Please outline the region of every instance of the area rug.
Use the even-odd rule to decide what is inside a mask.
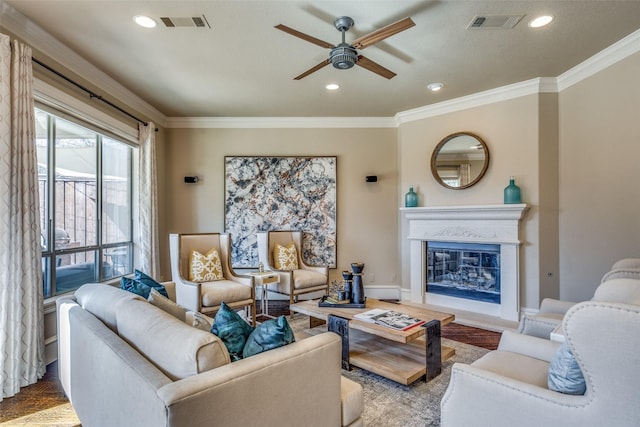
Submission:
[[[451,368],[455,362],[472,363],[490,350],[442,338],[442,344],[455,349],[455,355],[442,365],[442,372],[439,376],[427,383],[421,379],[408,386],[400,384],[364,370],[355,367],[350,371],[343,370],[344,376],[362,385],[364,392],[364,410],[363,417],[364,425],[368,427],[415,427],[440,426],[440,402],[449,383]],[[290,320],[291,328],[301,337],[312,332],[306,329],[308,325],[308,318],[304,316],[296,316],[295,320]]]

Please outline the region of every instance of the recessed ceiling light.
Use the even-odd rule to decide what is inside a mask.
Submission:
[[[341,87],[337,84],[333,83],[329,84],[328,84],[324,87],[328,90],[336,90],[340,88]]]
[[[152,18],[147,16],[139,15],[133,18],[134,21],[139,25],[146,28],[154,28],[157,24],[157,22]]]
[[[547,15],[543,15],[545,16],[540,16],[530,21],[528,25],[532,28],[537,28],[542,27],[550,23],[554,18],[553,16]]]
[[[439,83],[432,83],[427,86],[428,89],[434,92],[441,90],[444,86],[444,85],[445,84],[437,82]]]

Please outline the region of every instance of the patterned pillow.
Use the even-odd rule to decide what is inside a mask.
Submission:
[[[274,251],[274,259],[275,269],[280,270],[298,270],[297,252],[294,243],[290,243],[286,248],[278,244],[276,244]]]
[[[146,280],[140,280],[135,277],[134,278],[126,277],[122,277],[120,283],[120,288],[127,291],[134,293],[141,296],[146,299],[148,298],[150,293],[151,289],[155,289],[157,291],[163,296],[167,297],[167,293],[164,286],[156,282],[155,281],[156,285],[153,285],[150,281]]]
[[[242,359],[242,354],[247,340],[254,328],[243,320],[240,315],[230,308],[223,301],[220,308],[216,314],[210,332],[219,337],[226,346],[232,360],[233,361]]]
[[[295,342],[294,334],[284,315],[280,316],[276,319],[270,319],[257,326],[249,336],[243,349],[243,358],[245,358],[276,348]]]
[[[151,277],[139,270],[135,268],[134,280],[142,283],[152,288],[154,288],[164,297],[168,298],[167,292],[164,286]]]
[[[205,256],[197,251],[192,250],[190,255],[189,270],[189,280],[197,282],[207,282],[224,279],[220,258],[217,250],[213,247]]]

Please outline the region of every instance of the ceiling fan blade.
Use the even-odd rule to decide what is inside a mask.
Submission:
[[[302,39],[317,45],[321,47],[332,49],[334,45],[311,36],[281,24],[274,26],[275,28]]]
[[[357,49],[363,49],[384,39],[410,28],[416,25],[411,18],[408,17],[358,38],[352,42],[352,46]]]
[[[330,59],[327,59],[322,62],[308,70],[294,78],[294,80],[299,80],[303,78],[316,71],[317,71],[330,63]]]
[[[383,77],[390,79],[397,75],[393,72],[385,68],[371,60],[359,54],[356,64]]]

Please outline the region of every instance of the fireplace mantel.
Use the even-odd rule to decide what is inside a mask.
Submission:
[[[408,223],[408,233],[406,237],[410,242],[410,282],[412,302],[432,304],[486,314],[514,321],[519,321],[519,269],[520,223],[528,209],[526,204],[435,206],[431,207],[401,208],[403,219]],[[501,303],[495,304],[427,293],[425,287],[426,282],[425,267],[426,245],[428,241],[451,242],[482,243],[500,244],[500,248],[502,288]]]

